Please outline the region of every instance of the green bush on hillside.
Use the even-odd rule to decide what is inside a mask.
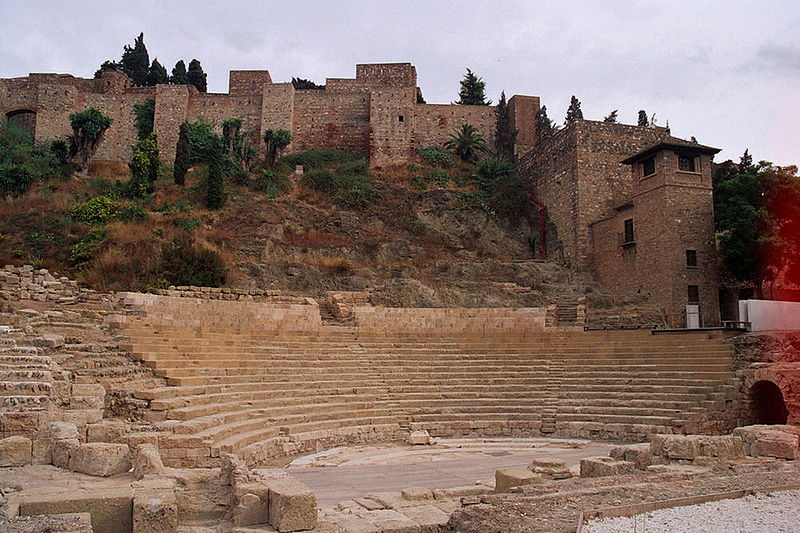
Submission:
[[[174,285],[186,285],[195,286],[218,287],[224,284],[226,280],[226,269],[221,258],[215,251],[197,246],[188,235],[174,239],[162,248],[161,265],[161,277]]]
[[[302,165],[306,171],[317,168],[330,166],[356,160],[365,160],[365,155],[356,154],[334,150],[311,150],[309,151],[293,154],[283,157],[281,161],[292,168],[297,165]]]
[[[455,165],[455,160],[452,154],[447,151],[443,148],[438,146],[427,146],[417,149],[417,154],[429,165],[433,166],[450,168]]]
[[[119,214],[119,206],[112,200],[105,196],[96,196],[77,206],[70,210],[70,214],[74,220],[88,224],[103,224],[111,221]]]

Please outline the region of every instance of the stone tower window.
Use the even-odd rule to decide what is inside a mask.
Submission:
[[[680,171],[689,172],[696,172],[696,162],[694,157],[686,156],[678,156],[678,167]]]
[[[399,115],[398,117],[398,121],[399,123],[403,123],[404,121],[404,115]]]
[[[651,175],[655,173],[655,158],[651,158],[646,160],[642,163],[643,172],[643,176],[647,176]]]
[[[699,304],[699,286],[695,285],[689,285],[687,290],[688,300],[688,304]]]
[[[254,91],[257,89],[257,85],[255,81],[252,81],[251,84],[251,90]]]
[[[697,250],[686,250],[686,267],[698,267],[697,258]]]
[[[633,219],[626,219],[624,222],[624,229],[623,244],[627,244],[634,243],[635,241],[634,228]]]

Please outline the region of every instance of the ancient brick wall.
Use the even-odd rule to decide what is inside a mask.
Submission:
[[[370,161],[371,166],[381,166],[406,161],[413,156],[413,140],[414,116],[415,108],[424,107],[416,105],[416,87],[407,87],[400,89],[373,89],[370,93],[370,124],[371,128],[369,145]]]
[[[158,85],[156,89],[156,105],[154,125],[154,130],[158,137],[159,153],[161,159],[166,165],[174,164],[176,146],[178,138],[180,124],[187,120],[188,114],[190,91],[196,93],[195,87],[183,85]]]
[[[546,207],[548,226],[547,240],[548,250],[548,257],[562,261],[568,265],[576,264],[577,237],[578,229],[577,221],[578,217],[577,157],[575,145],[575,128],[568,128],[558,132],[554,135],[539,142],[537,150],[527,153],[518,160],[518,173],[530,190],[534,191],[538,198]]]
[[[369,152],[370,94],[365,92],[341,92],[331,91],[325,90],[308,90],[294,91],[292,135],[293,141],[289,151],[296,152],[314,149],[332,149],[365,154]]]
[[[469,124],[477,128],[486,141],[488,146],[493,147],[494,143],[496,122],[495,107],[475,105],[466,106],[460,105],[423,104],[414,106],[413,129],[413,148],[432,145],[441,145],[465,123]]]
[[[535,118],[540,108],[540,97],[515,95],[508,100],[508,106],[509,114],[513,127],[517,132],[515,147],[515,156],[521,156],[534,148],[536,144],[537,138]]]

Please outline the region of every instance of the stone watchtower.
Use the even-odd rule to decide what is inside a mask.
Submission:
[[[633,188],[630,194],[618,201],[609,215],[591,225],[592,264],[599,283],[618,292],[639,292],[648,294],[666,308],[672,326],[711,326],[719,324],[719,304],[717,259],[715,241],[712,189],[712,157],[719,149],[670,137],[625,159],[621,163],[630,166]]]

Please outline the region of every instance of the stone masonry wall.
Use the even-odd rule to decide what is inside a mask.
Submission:
[[[336,149],[356,153],[367,154],[369,149],[370,113],[370,94],[366,92],[329,92],[325,90],[294,91],[293,108],[292,141],[290,152],[298,152],[314,149]]]

